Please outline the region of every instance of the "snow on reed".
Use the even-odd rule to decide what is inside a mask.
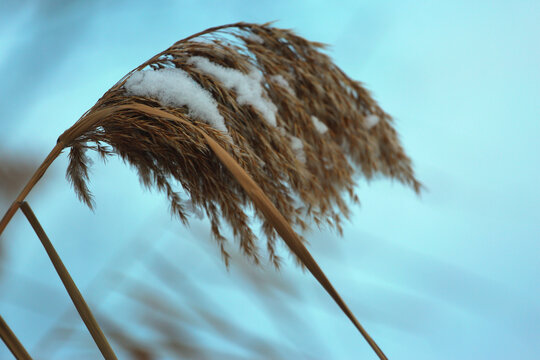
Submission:
[[[264,79],[262,73],[257,69],[253,67],[247,75],[238,70],[221,66],[212,62],[206,58],[198,56],[192,56],[187,62],[193,65],[200,70],[209,75],[215,78],[223,84],[226,88],[235,90],[237,94],[237,102],[241,105],[250,105],[261,113],[267,123],[273,126],[277,126],[276,117],[277,108],[273,103],[264,96],[265,90],[261,83]]]
[[[295,91],[292,88],[288,82],[283,76],[278,74],[279,75],[274,75],[270,77],[271,80],[280,86],[288,91],[291,95],[295,95]]]
[[[176,107],[187,106],[190,116],[197,118],[228,134],[224,119],[219,112],[217,103],[210,93],[193,80],[187,72],[177,68],[163,68],[156,70],[150,70],[138,71],[132,74],[126,81],[124,86],[129,95],[133,95],[153,98],[157,100],[165,106]]]
[[[263,44],[264,42],[264,41],[261,37],[256,34],[252,33],[249,33],[248,38],[253,41],[258,42],[256,43]]]
[[[315,116],[311,116],[311,119],[317,131],[322,134],[326,132],[328,129],[328,127],[316,117]]]
[[[368,129],[370,129],[376,125],[379,121],[380,120],[378,116],[373,114],[368,114],[365,118],[365,124]]]
[[[306,157],[302,140],[299,138],[288,133],[286,129],[282,127],[277,127],[277,130],[285,137],[289,139],[291,148],[296,158],[301,162],[305,164],[306,162]]]
[[[305,154],[302,140],[300,138],[290,135],[289,135],[291,143],[291,147],[295,155],[300,162],[305,163],[306,163],[306,156]]]

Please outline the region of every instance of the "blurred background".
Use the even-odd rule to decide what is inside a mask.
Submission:
[[[133,1],[1,0],[0,9],[0,208],[4,211],[62,133],[127,72],[180,39],[212,26],[241,21],[261,23],[277,19],[275,26],[294,29],[300,36],[330,44],[328,53],[350,77],[362,81],[387,112],[393,115],[406,151],[414,161],[416,173],[427,189],[420,198],[399,184],[383,179],[357,184],[361,205],[354,208],[343,235],[317,230],[306,234],[311,252],[362,323],[391,359],[540,359],[540,166],[540,45],[540,2],[536,1],[285,1]],[[105,165],[95,155],[90,184],[98,207],[92,212],[79,202],[64,177],[68,159],[62,154],[27,199],[122,359],[376,359],[373,352],[314,279],[288,259],[279,273],[267,266],[257,268],[236,253],[227,271],[211,238],[207,220],[192,217],[190,228],[171,220],[164,196],[142,189],[133,170],[114,157]],[[21,213],[16,214],[0,242],[0,312],[33,356],[39,359],[100,359],[100,355],[72,306],[41,245]],[[0,359],[11,359],[9,351],[0,343]]]

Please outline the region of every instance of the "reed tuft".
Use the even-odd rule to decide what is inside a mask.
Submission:
[[[60,136],[59,141],[71,148],[67,175],[80,199],[89,206],[93,206],[92,197],[87,185],[89,160],[85,150],[96,150],[103,156],[117,154],[136,169],[143,185],[162,191],[169,198],[171,211],[182,221],[186,223],[190,208],[202,211],[210,218],[212,232],[227,263],[226,240],[222,234],[222,219],[230,225],[243,253],[256,262],[260,261],[260,242],[250,227],[247,212],[252,204],[243,189],[211,151],[202,135],[194,127],[204,131],[232,156],[260,187],[283,216],[300,230],[306,230],[310,223],[332,226],[341,232],[341,221],[350,213],[343,194],[358,202],[354,189],[357,173],[369,179],[378,174],[396,179],[419,192],[420,184],[414,176],[410,160],[400,144],[390,116],[383,111],[360,83],[349,78],[321,51],[324,46],[295,35],[292,31],[264,25],[237,23],[207,30],[178,42],[132,71],[110,89],[75,125]],[[189,104],[174,105],[160,89],[151,89],[143,96],[128,85],[150,75],[172,70],[180,70],[211,96],[223,121],[222,125],[210,122],[203,110],[199,111]],[[256,216],[261,220],[270,260],[278,267],[280,260],[275,251],[276,232],[265,216],[255,209]],[[243,76],[260,84],[260,90],[253,84],[246,88],[234,81]],[[228,79],[218,72],[230,74]]]

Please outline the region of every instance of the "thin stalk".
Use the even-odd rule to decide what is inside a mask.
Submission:
[[[29,205],[27,202],[22,202],[19,206],[33,228],[39,238],[65,287],[76,308],[99,349],[106,360],[116,360],[117,358],[91,311],[77,287],[53,246]]]
[[[253,179],[249,175],[227,151],[222,147],[204,131],[190,123],[162,110],[145,105],[137,104],[134,108],[151,116],[156,116],[166,118],[184,123],[191,126],[203,136],[211,149],[222,163],[230,172],[246,192],[256,206],[272,224],[273,226],[291,250],[301,261],[337,304],[358,330],[381,360],[386,360],[388,359],[376,343],[362,326],[335,289],[324,273],[288,222]],[[129,108],[129,106],[124,105],[116,108]]]
[[[388,359],[376,343],[362,326],[340,296],[317,263],[297,235],[288,222],[268,198],[263,191],[245,171],[218,143],[205,133],[201,132],[211,149],[247,193],[257,207],[273,225],[276,230],[291,250],[295,254],[300,258],[302,262],[333,299],[366,340],[381,360],[386,360]]]
[[[53,161],[58,157],[65,146],[63,142],[58,142],[49,154],[30,179],[21,192],[4,215],[0,222],[0,236],[7,226],[18,209],[21,202],[25,199],[28,194],[41,178]]]
[[[93,307],[96,312],[99,308],[112,293],[111,291],[103,293],[103,289],[102,284],[104,279],[110,278],[116,268],[127,268],[137,260],[143,262],[146,257],[150,256],[160,242],[162,238],[158,238],[149,245],[146,238],[142,237],[133,239],[117,250],[114,255],[110,257],[108,263],[101,268],[99,273],[95,275],[91,282],[85,289],[85,293],[91,294],[89,300],[99,298],[100,302]],[[46,358],[53,358],[55,353],[68,341],[75,331],[74,327],[65,328],[65,324],[70,320],[71,311],[66,310],[37,342],[33,349],[37,353],[45,357],[44,352],[46,348],[48,351]],[[121,281],[116,281],[110,286],[110,290],[120,292],[125,283]],[[62,337],[63,343],[51,348],[58,331],[62,331]],[[149,218],[146,223],[139,226],[139,230],[156,224],[155,219]],[[49,344],[49,348],[45,347]]]
[[[288,222],[268,198],[264,192],[231,156],[220,145],[201,129],[186,121],[165,111],[141,104],[135,105],[120,105],[97,111],[82,117],[79,121],[61,135],[57,144],[26,186],[17,199],[23,200],[48,167],[61,152],[67,142],[83,133],[94,124],[118,111],[130,109],[135,109],[149,115],[165,118],[184,123],[200,133],[205,139],[209,146],[223,164],[227,168],[253,201],[255,205],[271,223],[290,249],[296,255],[332,298],[350,320],[365,339],[381,360],[387,360],[386,356],[359,322],[308,251]],[[24,205],[15,202],[0,222],[0,234],[19,207]],[[35,224],[40,227],[34,215]],[[26,204],[27,210],[31,214],[31,210]],[[42,233],[46,236],[42,229]]]
[[[0,315],[0,337],[17,360],[30,360],[32,359],[22,344],[18,339],[14,333],[9,327],[5,321]]]

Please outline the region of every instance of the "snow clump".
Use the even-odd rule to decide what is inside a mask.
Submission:
[[[295,95],[295,92],[287,81],[283,76],[278,74],[279,75],[274,75],[270,77],[271,80],[280,86],[288,91],[291,95]]]
[[[158,100],[163,106],[178,107],[187,106],[188,110],[188,115],[201,120],[211,125],[218,130],[228,134],[228,131],[223,117],[219,112],[217,103],[210,93],[193,80],[188,73],[183,70],[176,68],[164,68],[156,70],[147,70],[134,72],[126,81],[124,86],[127,91],[128,95],[142,96],[152,98]]]
[[[277,109],[275,105],[263,95],[266,91],[261,83],[264,79],[262,73],[253,66],[248,75],[238,70],[221,66],[212,62],[206,58],[198,56],[189,58],[188,63],[193,65],[197,68],[221,82],[227,89],[234,89],[237,94],[237,100],[240,105],[250,105],[255,109],[259,111],[268,124],[274,127],[277,127],[276,115]]]
[[[328,127],[316,117],[315,116],[311,116],[311,119],[317,131],[322,134],[326,132],[328,129]]]
[[[375,126],[379,122],[380,118],[376,115],[372,114],[368,114],[365,118],[365,124],[368,130]]]

